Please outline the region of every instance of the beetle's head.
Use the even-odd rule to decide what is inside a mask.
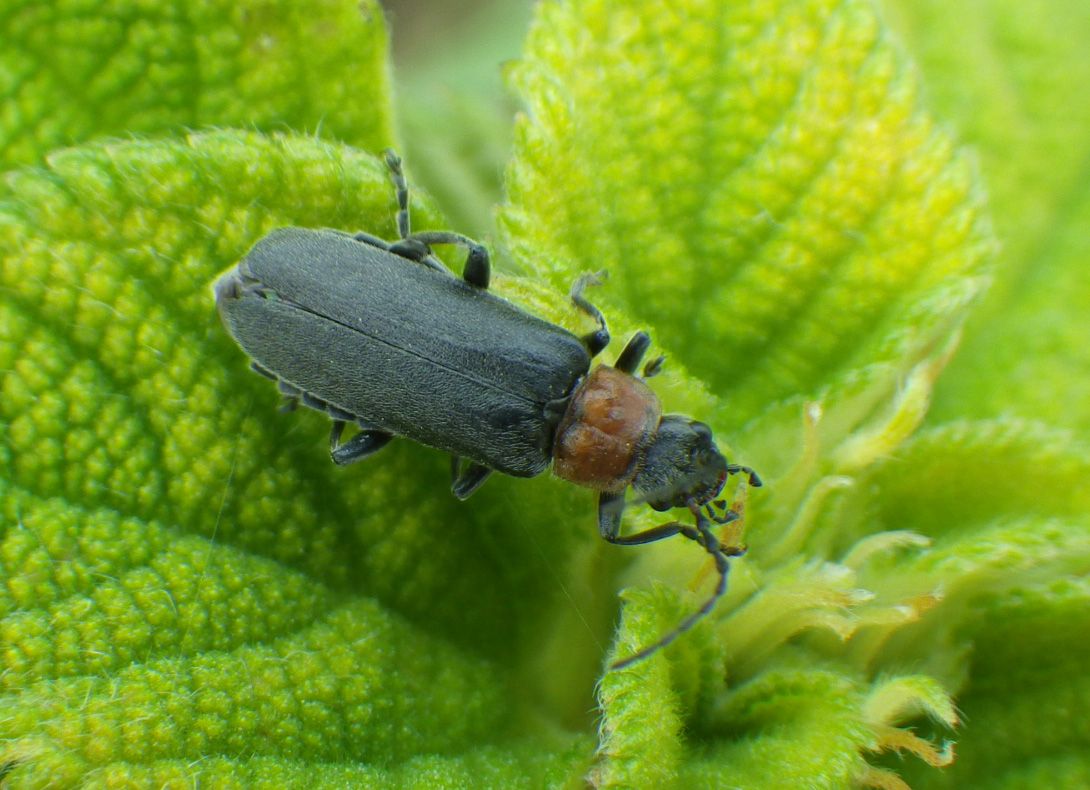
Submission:
[[[717,448],[708,425],[680,415],[667,415],[662,418],[654,440],[646,452],[643,465],[633,481],[633,486],[641,497],[657,511],[686,506],[691,500],[701,505],[713,499],[722,489],[727,477],[727,461]]]

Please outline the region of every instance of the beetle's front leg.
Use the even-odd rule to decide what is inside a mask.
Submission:
[[[711,525],[695,501],[690,501],[688,506],[695,519],[695,526],[678,524],[678,532],[702,546],[713,557],[719,576],[719,580],[712,594],[699,609],[691,614],[671,631],[668,632],[656,642],[640,650],[634,654],[611,665],[612,670],[622,669],[651,655],[671,643],[709,613],[726,590],[729,570],[729,556],[739,556],[734,551],[724,549],[711,530]]]
[[[762,487],[763,483],[758,474],[751,468],[747,466],[736,464],[728,464],[727,469],[728,474],[734,474],[745,473],[748,477],[749,485],[753,487]]]
[[[676,521],[667,523],[630,535],[620,536],[621,520],[624,509],[624,491],[617,493],[602,492],[599,497],[599,508],[598,512],[600,535],[607,541],[616,545],[640,545],[668,538],[678,534],[683,534],[694,539],[697,533],[692,527]]]

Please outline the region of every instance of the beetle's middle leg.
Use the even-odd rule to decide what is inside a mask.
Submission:
[[[330,437],[330,454],[333,461],[338,465],[347,465],[360,460],[376,452],[386,445],[394,436],[389,433],[375,428],[361,428],[360,432],[346,442],[341,443],[341,436],[346,425],[344,420],[333,420]]]
[[[465,500],[477,490],[486,480],[493,470],[474,462],[470,462],[463,469],[462,460],[459,456],[451,455],[451,476],[452,480],[451,487],[452,493],[460,500]]]

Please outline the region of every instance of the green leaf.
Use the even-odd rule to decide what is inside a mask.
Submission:
[[[545,5],[528,43],[528,59],[513,72],[530,114],[517,130],[516,157],[509,174],[510,205],[501,214],[515,255],[560,288],[579,270],[605,268],[614,279],[602,299],[625,306],[634,316],[657,327],[670,352],[732,403],[731,426],[741,425],[766,405],[796,394],[813,395],[869,364],[901,360],[948,333],[980,286],[982,256],[990,247],[967,162],[918,107],[915,81],[865,2],[804,2],[747,5],[692,1],[652,15],[634,3]]]
[[[81,777],[168,777],[207,757],[221,758],[192,776],[290,776],[294,760],[328,762],[328,776],[351,775],[362,766],[505,743],[522,706],[508,700],[512,674],[480,657],[509,655],[513,636],[506,623],[533,623],[541,608],[534,596],[533,562],[520,561],[518,534],[485,543],[452,502],[395,482],[414,476],[443,488],[443,461],[409,446],[346,477],[324,460],[321,419],[276,414],[276,393],[252,373],[215,320],[209,287],[215,276],[272,227],[293,223],[350,227],[356,222],[393,236],[393,197],[383,165],[367,155],[314,140],[222,132],[175,141],[115,143],[51,155],[48,169],[10,173],[0,205],[3,299],[0,311],[0,362],[3,378],[3,605],[3,759],[16,764],[12,778],[31,786]],[[464,759],[490,762],[497,776],[555,769],[569,742],[561,738],[556,758],[529,752],[525,760],[494,751]],[[250,764],[253,756],[288,760],[287,765]],[[513,560],[513,573],[499,572],[503,560]]]
[[[1084,271],[1089,247],[1085,229],[1090,221],[1090,201],[1085,173],[1090,152],[1090,62],[1083,53],[1090,31],[1090,8],[1077,0],[1043,0],[970,4],[951,14],[947,4],[930,0],[906,2],[887,1],[891,18],[919,58],[935,102],[978,151],[991,195],[991,207],[1002,246],[995,287],[970,326],[964,348],[937,394],[936,417],[1017,415],[1073,427],[1085,435],[1090,426],[1090,354],[1084,329],[1090,294]]]
[[[0,169],[38,161],[53,148],[103,136],[178,133],[187,127],[222,126],[310,131],[379,151],[392,141],[386,55],[386,30],[377,1],[324,0],[300,4],[285,0],[217,0],[199,3],[111,2],[14,0],[0,6],[0,96],[4,96],[4,111],[0,116]]]
[[[869,535],[882,527],[863,506],[872,469],[910,437],[925,416],[935,380],[952,353],[959,323],[986,280],[984,265],[993,246],[970,165],[920,106],[915,78],[866,2],[787,2],[756,5],[690,2],[664,9],[588,1],[542,4],[522,62],[511,73],[528,109],[518,126],[502,223],[509,248],[526,268],[561,288],[579,272],[605,267],[612,278],[599,299],[657,329],[676,375],[678,361],[710,385],[714,399],[678,380],[665,393],[669,409],[705,415],[771,483],[749,497],[750,555],[735,564],[731,589],[714,620],[663,654],[604,679],[599,691],[605,717],[594,781],[603,786],[654,786],[679,778],[703,783],[730,764],[731,784],[742,787],[793,786],[809,776],[822,787],[856,783],[896,786],[897,778],[864,755],[889,749],[913,751],[932,765],[947,764],[952,753],[900,730],[903,703],[878,718],[867,687],[892,673],[901,700],[920,699],[952,726],[952,708],[933,680],[924,694],[899,676],[908,665],[883,648],[890,637],[938,606],[933,578],[918,573],[888,592],[866,560],[886,554]],[[750,692],[774,699],[792,675],[775,674],[800,661],[828,665],[837,707],[793,711],[791,735],[774,737],[766,722],[724,712]],[[649,643],[700,602],[694,595],[679,606],[664,595],[629,597],[616,657]],[[629,578],[659,577],[676,591],[688,583],[677,544],[645,550]],[[724,727],[756,747],[750,762],[722,740]],[[843,508],[860,507],[860,520],[820,531]],[[881,538],[891,548],[923,542],[924,538],[890,533]],[[944,668],[962,655],[948,648]],[[739,689],[721,683],[726,670]]]
[[[977,150],[991,194],[991,208],[1002,244],[995,286],[969,325],[963,348],[937,388],[934,421],[969,416],[996,418],[985,435],[997,438],[996,449],[1014,446],[1011,459],[997,454],[986,474],[936,502],[936,510],[964,500],[984,505],[989,496],[1041,518],[1063,518],[1058,552],[1071,540],[1085,540],[1085,440],[1090,423],[1090,363],[1085,328],[1090,299],[1085,271],[1090,214],[1085,175],[1090,145],[1090,65],[1083,53],[1090,28],[1090,8],[1072,0],[967,4],[952,13],[947,3],[887,2],[890,18],[921,63],[934,102]],[[964,637],[976,647],[965,670],[972,680],[959,703],[974,726],[966,730],[958,764],[944,776],[946,787],[1084,786],[1090,773],[1088,742],[1081,725],[1067,718],[1084,667],[1090,659],[1090,642],[1085,638],[1087,606],[1077,568],[1085,575],[1085,553],[1073,552],[1067,573],[999,594]],[[1068,435],[1032,428],[1022,432],[1012,415],[1074,429],[1083,444],[1082,448]],[[957,476],[963,468],[955,461],[946,471]],[[1024,652],[1015,656],[1004,641]]]

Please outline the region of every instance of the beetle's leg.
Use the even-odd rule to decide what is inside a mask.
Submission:
[[[330,454],[333,461],[338,465],[346,465],[360,460],[384,447],[394,437],[390,433],[377,429],[362,429],[347,442],[341,443],[340,438],[346,424],[343,420],[333,420],[330,437]]]
[[[649,347],[651,342],[649,336],[644,331],[638,331],[632,336],[615,362],[614,368],[625,373],[634,374],[638,368],[641,361]]]
[[[461,459],[457,456],[452,456],[452,463],[451,467],[452,477],[451,491],[458,500],[465,500],[477,490],[486,480],[493,470],[472,461],[463,469]]]
[[[634,375],[650,344],[650,338],[645,332],[639,331],[631,337],[614,365],[615,369]],[[643,378],[651,378],[659,373],[666,358],[661,355],[649,361],[644,367],[642,373]]]
[[[606,538],[611,544],[630,546],[645,544],[672,537],[680,533],[683,534],[689,527],[681,522],[673,521],[629,535]]]
[[[351,235],[354,240],[392,253],[408,259],[414,262],[421,263],[445,274],[449,274],[448,270],[431,254],[431,250],[426,245],[410,240],[404,240],[391,244],[380,238],[361,231]]]
[[[359,239],[368,243],[380,242],[379,246],[397,254],[425,264],[432,268],[446,273],[447,269],[432,255],[430,245],[450,243],[465,246],[469,251],[463,275],[467,282],[478,287],[487,288],[490,270],[488,255],[483,246],[465,237],[453,233],[437,232],[411,233],[408,185],[403,172],[401,158],[391,149],[385,149],[385,159],[395,186],[398,206],[397,227],[400,241],[393,244],[387,244],[372,237]]]
[[[399,238],[406,239],[410,234],[409,197],[408,186],[401,165],[401,158],[391,149],[386,149],[384,153],[386,165],[389,169],[396,189],[398,208],[397,223]]]
[[[742,519],[741,513],[731,508],[727,508],[725,501],[719,500],[713,504],[724,511],[720,514],[716,513],[711,503],[705,505],[705,511],[707,515],[711,520],[720,525],[725,525]]]
[[[395,185],[398,205],[397,224],[400,242],[387,246],[389,250],[437,269],[447,270],[432,256],[430,246],[436,244],[455,244],[466,247],[468,253],[462,277],[471,284],[482,289],[487,288],[490,274],[489,255],[482,245],[461,235],[448,232],[425,232],[412,234],[409,209],[409,189],[402,169],[400,157],[391,149],[386,149],[385,159]]]
[[[447,231],[422,231],[408,236],[390,249],[396,252],[403,244],[422,244],[430,252],[431,245],[448,244],[463,247],[468,251],[463,270],[463,279],[470,284],[481,289],[487,289],[490,279],[490,271],[491,267],[489,254],[483,245],[463,235]]]
[[[258,363],[251,360],[250,366],[251,370],[265,377],[275,381],[279,378],[276,375]]]
[[[719,575],[719,582],[709,599],[695,612],[691,614],[676,627],[653,644],[624,659],[614,663],[610,669],[621,669],[650,655],[668,645],[712,610],[718,600],[726,592],[729,567],[728,558],[715,535],[711,532],[710,523],[703,515],[696,503],[690,503],[690,510],[696,518],[696,526],[680,525],[680,533],[701,545],[714,559]]]
[[[619,534],[621,526],[621,520],[625,507],[624,491],[617,493],[603,492],[599,494],[598,507],[598,520],[601,537],[610,542],[614,542]]]
[[[666,358],[664,355],[660,355],[646,364],[641,374],[643,378],[651,378],[659,374],[661,371]]]
[[[276,381],[278,389],[283,398],[283,400],[279,409],[281,413],[286,413],[294,411],[297,407],[302,393],[296,388],[280,379],[269,371],[256,363],[251,363],[251,369]]]
[[[352,238],[356,241],[384,250],[389,250],[391,245],[384,240],[378,237],[361,231],[353,234]]]
[[[393,244],[366,232],[357,232],[351,237],[355,240],[426,265],[431,268],[449,275],[448,270],[433,256],[427,242],[410,238],[409,190],[401,165],[401,158],[391,149],[386,149],[385,160],[390,171],[396,190],[398,209],[396,221],[400,240]]]
[[[671,522],[630,535],[620,536],[621,518],[625,508],[624,491],[612,493],[603,491],[599,496],[598,517],[600,534],[606,541],[618,545],[640,545],[671,537],[684,530],[686,526],[678,522]]]
[[[576,307],[593,318],[598,323],[599,329],[586,335],[582,339],[587,348],[588,352],[592,358],[602,351],[610,343],[610,334],[604,317],[600,311],[584,297],[584,293],[587,287],[593,285],[600,285],[606,273],[604,272],[586,274],[577,279],[571,288],[570,297]]]
[[[750,486],[755,487],[761,487],[763,484],[757,473],[751,468],[747,466],[735,464],[728,464],[727,469],[728,474],[733,474],[744,473],[748,475],[748,481]]]

